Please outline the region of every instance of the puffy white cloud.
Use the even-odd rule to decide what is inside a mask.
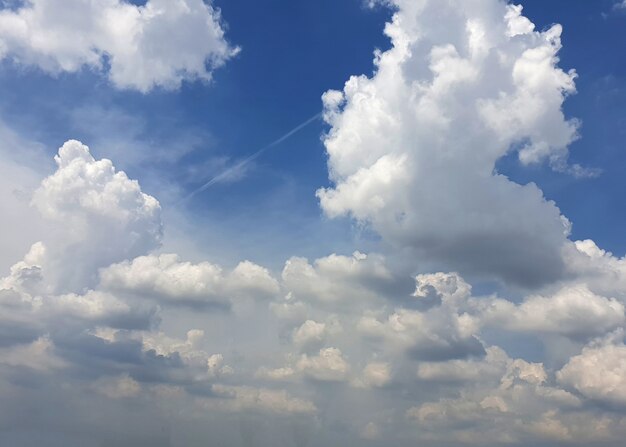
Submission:
[[[311,356],[303,354],[296,364],[296,369],[302,373],[307,377],[321,381],[342,381],[346,380],[350,369],[350,365],[344,358],[340,349],[330,347],[321,349],[317,355]]]
[[[204,337],[204,330],[189,330],[185,340],[181,340],[169,337],[163,333],[146,332],[135,334],[142,344],[142,348],[144,352],[153,352],[158,355],[168,357],[175,356],[180,357],[185,364],[202,372],[198,377],[209,379],[231,375],[234,369],[224,363],[224,358],[222,354],[214,354],[210,355],[199,347],[200,343]]]
[[[84,67],[105,72],[116,87],[146,92],[155,87],[178,88],[184,80],[210,80],[212,70],[222,65],[238,51],[226,42],[219,12],[208,2],[201,0],[149,0],[141,7],[122,0],[29,0],[19,2],[17,8],[0,10],[0,58],[8,58],[18,64],[28,66],[34,65],[49,73],[76,72]]]
[[[47,336],[43,336],[28,344],[17,345],[12,347],[0,349],[0,364],[15,367],[24,367],[44,372],[64,368],[69,365],[55,353],[55,347],[53,342]]]
[[[391,382],[392,376],[391,367],[389,363],[383,362],[371,362],[366,365],[362,372],[361,377],[353,381],[353,385],[360,388],[378,388],[383,387]]]
[[[484,323],[498,326],[511,331],[519,331],[533,333],[541,332],[559,334],[577,338],[581,338],[602,335],[624,325],[626,316],[624,305],[613,298],[607,298],[594,294],[584,285],[569,285],[559,290],[551,296],[534,295],[526,298],[521,304],[517,305],[505,300],[497,299],[479,302],[479,307],[483,308],[481,317]]]
[[[9,276],[0,279],[0,289],[13,289],[21,292],[30,293],[37,293],[40,289],[43,278],[41,265],[45,259],[46,250],[45,245],[41,242],[34,243],[25,256],[23,260],[18,262],[11,266]]]
[[[130,306],[113,295],[103,292],[90,290],[85,295],[68,294],[46,298],[46,306],[50,306],[53,313],[59,316],[83,319],[98,322],[113,320],[117,317],[122,317],[132,312]]]
[[[34,194],[33,203],[52,228],[0,281],[0,395],[38,407],[56,385],[60,407],[80,416],[92,402],[104,416],[94,424],[116,426],[108,421],[163,409],[171,429],[169,444],[189,444],[191,424],[206,439],[209,420],[218,425],[218,435],[279,418],[299,438],[290,446],[308,443],[292,422],[304,417],[308,429],[321,431],[313,444],[346,444],[354,435],[379,444],[457,445],[461,443],[543,445],[603,440],[618,445],[626,429],[622,340],[592,343],[582,350],[581,342],[624,327],[626,261],[601,250],[591,241],[571,243],[565,238],[567,223],[534,185],[520,186],[493,172],[500,158],[516,150],[522,163],[549,162],[557,170],[566,170],[567,146],[576,136],[576,122],[565,120],[560,109],[564,97],[573,91],[574,74],[557,69],[558,27],[539,33],[518,7],[494,0],[395,0],[396,16],[387,29],[394,48],[377,56],[378,70],[373,78],[352,78],[343,91],[326,93],[326,118],[333,126],[326,140],[334,188],[318,193],[328,215],[350,214],[371,224],[389,241],[421,252],[426,268],[404,265],[416,252],[387,261],[378,254],[331,255],[312,261],[297,257],[289,258],[277,280],[267,268],[245,261],[230,270],[208,262],[187,262],[184,255],[154,253],[161,240],[160,205],[108,160],[95,160],[86,146],[73,140],[64,145],[56,158],[57,169]],[[528,285],[561,279],[517,301],[520,290],[503,288],[494,296],[472,296],[472,287],[457,273],[443,273],[429,266],[430,259],[464,270]],[[510,357],[505,350],[528,352],[519,342],[519,331],[537,343],[558,341],[568,347],[558,360],[534,350],[531,359]],[[143,13],[159,6],[167,10],[195,2],[178,0],[166,4],[150,0],[144,8],[110,0],[100,3],[74,2],[104,9],[113,5]],[[210,305],[235,306],[242,302],[250,312],[210,312]],[[1,14],[19,16],[43,6],[40,0]],[[145,80],[130,86],[143,90],[163,83]],[[414,294],[406,289],[412,278],[396,271],[416,273]],[[240,444],[242,439],[230,440],[215,439],[215,443]],[[115,408],[114,416],[104,415],[103,408]],[[72,53],[76,67],[86,63]],[[511,293],[517,302],[497,298]],[[235,430],[221,423],[234,420]]]
[[[321,206],[330,217],[349,215],[362,222],[368,222],[383,238],[397,245],[412,247],[423,261],[533,287],[560,277],[564,271],[561,250],[570,226],[557,209],[534,184],[518,185],[496,171],[498,160],[515,151],[524,165],[548,160],[556,170],[567,170],[567,146],[577,138],[577,121],[565,119],[561,107],[566,96],[574,92],[575,73],[562,71],[557,65],[561,28],[558,24],[540,33],[521,13],[521,8],[496,0],[478,3],[455,0],[386,1],[397,9],[385,31],[392,43],[392,48],[376,55],[374,77],[352,76],[342,91],[329,91],[324,95],[325,119],[331,127],[325,139],[330,179],[335,186],[317,191]]]
[[[576,396],[549,383],[547,372],[542,364],[528,362],[521,359],[511,359],[502,351],[497,348],[488,348],[489,355],[479,362],[473,361],[466,362],[452,361],[446,364],[430,365],[423,371],[427,380],[431,380],[431,374],[452,373],[451,379],[469,381],[460,391],[458,398],[443,398],[434,402],[427,402],[407,410],[406,416],[417,424],[420,430],[428,432],[433,439],[482,445],[494,443],[523,443],[530,436],[536,439],[568,441],[579,436],[583,439],[601,439],[605,434],[600,430],[585,434],[599,419],[580,410],[581,402]],[[466,365],[471,371],[467,375],[463,369]]]
[[[444,304],[452,306],[457,306],[462,304],[467,300],[471,293],[471,286],[461,277],[455,273],[445,273],[440,272],[432,274],[421,274],[416,276],[416,289],[413,296],[417,298],[419,303],[427,308]]]
[[[480,359],[456,360],[451,360],[444,362],[421,362],[418,366],[417,375],[419,379],[427,381],[444,382],[477,382],[502,377],[506,369],[509,359],[505,352],[500,348],[494,346],[486,348],[486,356]]]
[[[326,325],[312,320],[307,320],[298,328],[293,332],[293,340],[294,344],[302,346],[309,344],[314,344],[323,342],[326,334]]]
[[[485,355],[484,347],[476,335],[480,327],[480,321],[465,311],[470,294],[471,288],[457,273],[417,275],[415,296],[422,309],[416,310],[398,307],[391,312],[384,312],[379,315],[367,311],[357,324],[357,329],[364,338],[384,343],[386,350],[397,353],[401,352],[424,361],[439,361]]]
[[[342,256],[335,254],[316,260],[312,266],[305,258],[293,257],[286,262],[282,274],[283,283],[295,299],[308,301],[333,303],[342,302],[348,304],[352,301],[363,301],[367,299],[375,299],[378,295],[376,291],[377,285],[389,283],[392,277],[384,262],[384,258],[378,255],[366,255],[355,251],[352,257]]]
[[[109,266],[100,272],[101,283],[103,287],[120,292],[130,292],[143,296],[156,299],[168,304],[204,305],[210,304],[227,305],[238,298],[251,297],[258,298],[271,297],[279,292],[278,282],[271,276],[268,270],[248,261],[241,262],[229,273],[225,275],[219,266],[206,262],[195,264],[188,262],[182,262],[176,254],[159,254],[161,255],[140,256],[133,259]]]
[[[79,291],[95,283],[98,268],[107,266],[113,262],[141,255],[159,246],[162,238],[161,210],[159,202],[153,197],[143,193],[137,181],[130,180],[123,171],[117,171],[109,159],[95,160],[86,145],[71,139],[63,145],[55,157],[57,171],[42,181],[41,185],[34,193],[32,203],[50,223],[51,227],[44,244],[47,250],[45,258],[42,262],[44,273],[52,287],[62,291]]]
[[[587,398],[620,406],[626,406],[626,345],[620,344],[607,343],[599,346],[592,345],[584,348],[581,354],[573,357],[556,375],[560,383],[575,389]]]
[[[626,257],[618,258],[611,253],[598,247],[594,241],[590,240],[576,241],[565,249],[565,257],[568,275],[573,278],[584,283],[595,293],[607,296],[613,296],[620,299],[622,303],[626,303]]]

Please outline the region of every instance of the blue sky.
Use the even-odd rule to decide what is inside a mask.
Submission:
[[[0,1],[0,214],[5,215],[0,247],[0,399],[12,403],[0,412],[0,444],[31,446],[44,439],[63,446],[207,445],[242,446],[255,445],[515,445],[622,445],[626,416],[626,233],[624,140],[626,136],[626,5],[614,0],[521,1],[479,0],[319,0],[313,1],[93,0]],[[318,114],[318,118],[236,170],[232,168]],[[19,425],[15,420],[36,408],[42,410]],[[225,179],[199,191],[206,182],[226,172]]]
[[[191,189],[202,179],[202,164],[217,157],[231,163],[263,146],[321,109],[320,94],[330,88],[339,88],[351,74],[371,74],[373,48],[387,49],[390,41],[380,33],[391,13],[385,7],[367,8],[358,0],[310,4],[289,2],[258,3],[244,6],[232,1],[221,7],[229,41],[244,50],[216,73],[213,83],[190,82],[177,91],[156,90],[148,95],[130,91],[118,92],[99,75],[83,69],[80,74],[62,74],[52,77],[34,68],[15,67],[6,62],[2,74],[2,107],[6,121],[42,142],[51,152],[70,136],[86,140],[98,134],[98,123],[76,123],[71,115],[77,110],[91,109],[95,120],[108,119],[122,137],[139,137],[148,151],[190,150],[189,154],[175,160],[149,160],[176,188]],[[576,1],[568,5],[528,1],[524,12],[542,29],[556,22],[564,24],[564,49],[560,52],[561,66],[578,70],[577,93],[565,102],[565,113],[582,121],[582,138],[571,146],[571,158],[577,162],[604,170],[598,179],[580,181],[565,175],[556,175],[541,167],[520,169],[515,160],[501,162],[500,171],[521,182],[536,181],[574,223],[574,235],[578,238],[596,238],[617,254],[624,255],[623,212],[619,206],[622,159],[623,119],[624,60],[603,49],[624,39],[624,12],[612,10],[612,3]],[[319,138],[326,129],[321,121],[267,154],[242,178],[200,195],[193,202],[192,215],[201,211],[237,222],[242,214],[247,216],[240,231],[254,232],[258,220],[266,221],[270,209],[279,217],[285,201],[307,222],[318,218],[320,212],[313,191],[328,182],[324,150]],[[116,163],[140,181],[145,174],[143,166],[133,166],[123,158]],[[173,143],[172,128],[192,141]],[[208,165],[205,178],[210,178],[218,167]],[[322,255],[302,245],[303,255]],[[343,238],[348,235],[343,229],[328,229]],[[191,181],[186,170],[195,168],[196,175]],[[601,224],[591,216],[608,215]],[[602,225],[602,231],[594,232],[595,225]],[[242,256],[261,256],[243,251]]]

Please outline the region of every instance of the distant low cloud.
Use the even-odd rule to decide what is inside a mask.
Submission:
[[[204,0],[149,0],[141,7],[122,0],[34,0],[18,2],[18,7],[0,10],[0,58],[8,59],[19,65],[36,66],[48,73],[77,72],[84,68],[104,72],[114,86],[121,89],[132,89],[147,92],[156,87],[175,89],[184,81],[199,79],[208,82],[212,75],[212,70],[222,65],[239,50],[226,42],[219,12]]]

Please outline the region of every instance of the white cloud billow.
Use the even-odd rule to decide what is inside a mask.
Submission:
[[[95,283],[98,268],[107,266],[115,262],[141,255],[160,246],[162,237],[161,206],[155,198],[142,192],[137,181],[130,180],[123,171],[117,171],[109,159],[95,160],[86,145],[72,139],[63,145],[55,157],[57,171],[42,181],[41,185],[34,193],[32,203],[49,222],[50,233],[44,242],[46,253],[43,263],[48,274],[59,277],[53,281],[60,290],[78,291]],[[81,259],[78,263],[67,263],[76,259]]]
[[[521,8],[498,1],[479,2],[452,0],[398,0],[391,2],[398,9],[385,31],[392,41],[392,48],[376,55],[376,71],[373,77],[352,76],[342,91],[329,91],[324,94],[325,119],[331,128],[325,138],[331,187],[317,191],[324,212],[331,217],[346,215],[370,224],[383,238],[397,245],[413,247],[418,258],[444,266],[531,286],[554,280],[562,274],[561,250],[570,227],[554,203],[546,200],[536,184],[518,185],[496,171],[497,161],[514,152],[524,165],[546,161],[557,170],[585,170],[567,165],[568,145],[577,138],[578,121],[565,119],[561,108],[566,96],[575,92],[575,71],[566,72],[557,67],[561,28],[558,24],[542,32],[535,31],[531,22],[521,15]]]
[[[505,328],[510,331],[554,333],[577,338],[584,338],[602,335],[623,326],[626,321],[624,304],[613,298],[608,298],[594,294],[585,285],[570,285],[558,291],[551,296],[529,296],[521,304],[516,305],[506,300],[484,300],[480,304],[483,322]]]
[[[166,304],[204,305],[208,304],[227,305],[232,302],[248,296],[261,297],[271,297],[279,292],[279,284],[270,274],[268,270],[248,261],[241,262],[229,274],[224,274],[221,267],[207,262],[196,263],[182,262],[176,254],[159,254],[161,255],[140,256],[128,261],[112,265],[100,271],[101,283],[103,287],[120,292],[130,292],[161,301]]]
[[[573,357],[556,375],[559,382],[572,387],[588,398],[626,408],[626,348],[624,344],[607,343],[599,346],[588,346],[578,355]]]
[[[0,58],[9,59],[20,65],[29,66],[34,65],[49,73],[76,72],[84,67],[105,72],[115,87],[123,89],[134,89],[145,92],[157,87],[171,89],[179,87],[183,81],[197,79],[209,82],[212,70],[222,65],[238,51],[226,42],[219,12],[204,0],[149,0],[141,7],[122,0],[30,0],[20,2],[16,9],[0,9]]]

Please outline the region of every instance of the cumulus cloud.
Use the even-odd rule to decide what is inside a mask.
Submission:
[[[389,384],[392,379],[391,367],[390,364],[383,362],[372,362],[367,364],[363,370],[360,378],[356,379],[353,383],[354,386],[363,388],[382,387]]]
[[[573,357],[556,375],[560,383],[571,387],[590,399],[615,405],[626,407],[626,346],[622,344],[607,343],[602,345],[585,347],[581,354]]]
[[[56,172],[43,180],[40,187],[34,193],[32,203],[49,222],[51,227],[48,239],[43,241],[46,248],[46,255],[42,263],[46,274],[57,277],[53,280],[61,291],[79,291],[95,282],[98,268],[107,266],[111,263],[144,254],[160,245],[162,236],[161,209],[159,202],[153,197],[142,192],[138,182],[130,179],[123,171],[117,171],[109,159],[95,160],[88,147],[77,141],[71,140],[63,144],[55,158],[57,168]],[[69,263],[78,258],[80,262]]]
[[[384,344],[387,351],[400,352],[424,361],[439,361],[485,355],[484,346],[476,335],[479,328],[479,321],[464,310],[470,295],[471,287],[456,274],[440,274],[420,275],[416,278],[417,288],[415,296],[422,300],[426,292],[436,297],[436,301],[425,310],[416,310],[404,308],[398,308],[379,316],[372,314],[365,314],[357,324],[357,329],[365,339]]]
[[[316,260],[312,266],[305,258],[293,257],[286,262],[281,276],[284,284],[290,291],[293,298],[306,301],[334,303],[343,302],[370,300],[377,297],[377,285],[389,284],[392,276],[385,264],[384,258],[378,255],[366,255],[356,251],[351,257],[333,254]]]
[[[577,397],[548,383],[548,376],[543,364],[527,362],[521,359],[511,359],[497,349],[490,349],[490,356],[480,361],[481,365],[476,362],[452,362],[448,365],[436,365],[440,372],[453,372],[452,378],[471,381],[458,398],[443,398],[434,402],[429,402],[407,409],[406,418],[415,422],[421,430],[436,433],[436,438],[450,441],[474,444],[493,443],[520,443],[530,435],[561,442],[568,441],[583,433],[582,427],[577,425],[582,415],[576,411],[582,404]],[[461,370],[465,365],[476,372],[477,366],[488,374],[466,374]],[[433,371],[428,368],[421,371],[426,380]],[[591,420],[587,420],[584,428],[589,429]],[[569,414],[561,414],[559,410],[567,410]]]
[[[100,272],[101,283],[103,287],[121,292],[130,292],[161,301],[165,304],[208,305],[228,305],[234,300],[248,296],[259,298],[270,297],[278,293],[279,289],[278,283],[270,274],[268,270],[248,261],[242,262],[226,276],[219,266],[205,262],[197,264],[182,262],[176,254],[159,254],[161,255],[142,256],[107,267]]]
[[[346,215],[370,224],[384,239],[396,245],[412,247],[421,261],[531,287],[560,278],[564,268],[560,253],[570,227],[554,203],[547,200],[535,184],[520,185],[497,173],[497,161],[514,152],[524,165],[548,161],[555,170],[567,170],[568,145],[577,138],[578,121],[565,118],[561,108],[566,97],[575,92],[575,72],[558,68],[561,30],[559,24],[540,32],[522,13],[522,8],[495,0],[479,4],[455,0],[435,1],[393,0],[396,11],[385,32],[393,45],[388,51],[376,53],[376,71],[373,77],[352,76],[341,91],[329,91],[324,94],[325,120],[331,127],[325,138],[331,186],[317,191],[323,211],[331,217]]]
[[[310,356],[304,353],[296,365],[296,369],[301,372],[307,377],[321,381],[345,381],[350,370],[350,366],[339,349],[330,347],[321,349],[317,355]]]
[[[594,294],[584,285],[571,285],[560,290],[550,297],[538,296],[531,296],[525,299],[519,306],[505,300],[486,300],[480,305],[485,307],[482,312],[485,323],[499,326],[511,331],[555,333],[576,338],[582,338],[602,335],[624,325],[625,321],[625,309],[622,303],[613,298],[607,298]]]
[[[123,89],[135,89],[146,93],[155,87],[178,88],[184,80],[210,80],[212,70],[222,65],[238,51],[225,40],[220,14],[210,3],[202,0],[150,0],[140,7],[122,0],[73,0],[69,2],[58,0],[29,0],[18,2],[17,7],[0,9],[0,58],[9,59],[19,65],[36,66],[48,73],[76,72],[85,67],[105,73],[114,86]]]
[[[393,47],[377,56],[377,72],[372,78],[353,77],[343,90],[325,93],[326,118],[332,127],[325,139],[333,187],[318,193],[327,215],[349,214],[372,225],[387,242],[409,248],[409,257],[385,246],[386,257],[373,253],[333,254],[313,260],[292,256],[278,273],[246,260],[231,268],[159,250],[163,236],[159,202],[107,160],[97,160],[83,143],[68,140],[55,158],[57,170],[34,189],[32,205],[50,231],[29,241],[32,247],[0,277],[0,389],[2,421],[15,408],[31,416],[23,426],[93,434],[94,443],[119,445],[118,438],[136,445],[189,445],[195,439],[226,445],[344,445],[361,438],[374,445],[556,445],[578,442],[620,445],[626,433],[625,350],[626,261],[599,248],[593,241],[567,241],[568,223],[535,185],[520,186],[495,172],[498,160],[514,152],[523,164],[547,162],[556,170],[576,170],[567,164],[567,145],[576,138],[577,123],[562,116],[561,102],[574,91],[574,73],[558,69],[559,26],[538,32],[519,7],[494,0],[389,0],[396,13],[387,28]],[[94,47],[83,54],[81,41],[64,61],[29,47],[7,48],[2,24],[19,19],[32,26],[34,17],[54,1],[22,3],[0,14],[0,47],[8,56],[55,71],[111,63],[109,75],[117,85],[145,89],[170,83],[157,80],[117,81],[120,60]],[[170,12],[187,5],[195,20],[218,17],[206,2],[149,0],[142,8],[113,0],[100,3],[72,0],[78,9],[132,11],[140,18],[159,8]],[[497,293],[485,295],[483,284],[470,285],[466,272],[504,280]],[[54,16],[36,17],[36,39]],[[247,312],[213,312],[211,307],[241,307]],[[176,83],[193,75],[179,68]],[[538,287],[529,293],[510,284]],[[417,258],[421,267],[400,265]],[[266,426],[269,442],[259,441]],[[561,349],[557,359],[548,350]]]

